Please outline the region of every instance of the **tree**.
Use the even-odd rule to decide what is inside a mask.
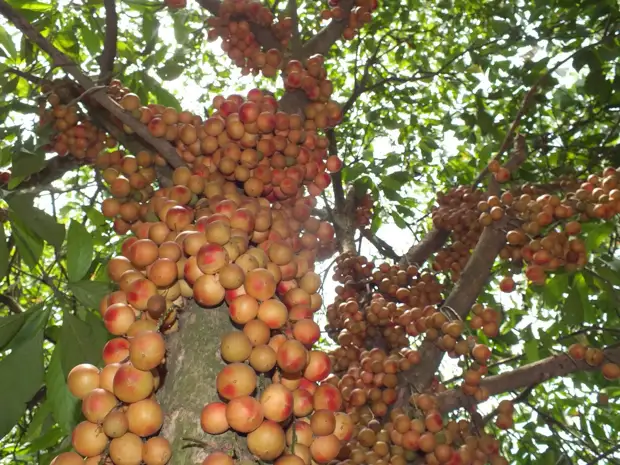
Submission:
[[[618,463],[618,403],[618,345],[617,172],[620,95],[618,5],[613,1],[507,6],[500,2],[446,1],[431,6],[417,2],[330,1],[329,6],[292,0],[265,5],[239,1],[201,0],[194,4],[132,0],[57,4],[0,0],[4,82],[2,165],[12,167],[2,175],[4,205],[0,261],[4,315],[0,320],[0,426],[3,461],[34,463],[84,463],[70,449],[90,458],[85,463],[164,463],[170,449],[170,464],[276,460],[288,440],[286,462],[418,463],[518,463]],[[323,313],[320,290],[334,265],[335,294]],[[405,246],[382,239],[400,228]],[[245,88],[242,75],[256,75],[255,85]],[[311,421],[289,425],[291,414]],[[380,265],[359,255],[362,246]],[[225,59],[205,38],[222,46]]]

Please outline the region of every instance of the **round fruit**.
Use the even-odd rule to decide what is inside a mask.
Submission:
[[[272,461],[282,454],[286,445],[285,434],[280,425],[272,421],[265,420],[258,428],[248,434],[247,439],[247,444],[249,451],[261,460],[268,461]]]
[[[166,465],[169,461],[172,455],[171,447],[169,441],[162,437],[154,437],[149,439],[144,443],[142,451],[142,459],[145,465]]]
[[[90,392],[94,389],[99,387],[100,384],[99,369],[93,365],[89,364],[81,364],[76,366],[69,372],[67,380],[68,387],[71,393],[77,398],[82,399]]]
[[[115,465],[141,465],[143,444],[140,437],[132,433],[127,433],[119,438],[111,439],[109,450],[109,455]]]
[[[264,418],[263,410],[261,405],[255,398],[248,396],[244,396],[235,398],[228,403],[226,407],[226,418],[231,428],[240,433],[249,433],[259,427]]]
[[[257,377],[255,371],[250,367],[242,363],[233,363],[221,369],[216,378],[216,385],[219,395],[223,398],[229,400],[239,397],[248,396],[256,389]]]
[[[162,361],[165,355],[165,342],[161,333],[154,331],[143,331],[130,340],[129,357],[133,366],[140,370],[147,371],[156,368]]]

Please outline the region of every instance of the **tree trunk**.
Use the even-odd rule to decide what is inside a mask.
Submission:
[[[240,452],[234,433],[229,432],[216,436],[205,434],[200,426],[200,415],[205,404],[220,400],[217,394],[215,380],[217,374],[224,365],[219,352],[221,334],[234,329],[225,304],[215,309],[204,309],[192,301],[179,316],[180,330],[167,338],[166,373],[162,387],[157,395],[165,414],[164,424],[161,435],[170,441],[173,455],[169,465],[200,465],[210,451],[216,450]]]

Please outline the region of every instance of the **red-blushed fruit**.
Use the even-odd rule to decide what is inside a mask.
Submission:
[[[288,311],[285,305],[280,301],[276,299],[270,299],[261,303],[259,307],[257,316],[259,320],[265,322],[270,329],[280,329],[285,325],[288,319]]]
[[[142,455],[143,443],[140,437],[132,433],[129,432],[119,438],[111,439],[109,450],[109,455],[115,465],[139,465],[142,461]]]
[[[222,402],[213,402],[204,406],[201,415],[201,427],[206,433],[214,435],[221,434],[227,431],[230,427],[226,418],[226,404]]]
[[[104,325],[110,333],[116,336],[124,335],[132,324],[135,322],[135,316],[134,311],[128,304],[118,303],[109,306],[103,316]]]
[[[296,455],[284,454],[286,455],[283,455],[275,461],[275,465],[306,465],[306,462],[300,457]],[[293,451],[296,452],[298,451]]]
[[[101,371],[99,376],[100,378],[100,387],[104,389],[109,392],[113,393],[113,381],[116,374],[122,363],[116,363],[116,362],[105,366]]]
[[[229,313],[232,320],[233,321],[238,324],[245,324],[257,317],[259,305],[256,299],[250,295],[244,294],[234,299],[229,306]]]
[[[160,429],[163,423],[163,412],[161,407],[155,399],[148,398],[137,402],[129,404],[126,414],[128,421],[129,431],[141,437],[147,437],[156,434]]]
[[[83,465],[84,460],[80,455],[75,452],[63,452],[54,458],[50,464],[51,465]]]
[[[156,294],[158,289],[153,282],[145,278],[141,278],[134,281],[129,285],[126,292],[128,304],[141,311],[147,310],[147,305],[149,298]]]
[[[299,444],[309,447],[313,440],[313,434],[309,422],[301,420],[297,420],[287,429],[286,433],[286,437],[287,445],[292,445],[293,441]]]
[[[77,398],[82,399],[90,392],[100,386],[99,369],[93,365],[89,364],[81,364],[76,366],[68,373],[67,384],[70,391]]]
[[[614,363],[606,363],[601,366],[601,371],[603,375],[606,379],[611,381],[616,380],[620,378],[620,368],[618,364]]]
[[[311,393],[304,389],[297,388],[293,392],[293,410],[296,417],[303,417],[309,415],[313,410],[313,397]]]
[[[118,363],[124,361],[129,355],[130,342],[124,338],[118,337],[110,340],[105,344],[103,350],[102,355],[104,363],[107,365],[114,363]]]
[[[97,424],[87,421],[83,421],[75,427],[72,433],[72,444],[74,449],[83,456],[90,457],[101,454],[105,449],[108,444],[108,438]]]
[[[248,434],[247,439],[247,444],[249,451],[261,460],[266,461],[272,461],[281,455],[284,451],[286,444],[285,434],[281,426],[277,423],[266,419],[258,428]]]
[[[113,394],[101,388],[96,388],[87,394],[82,400],[81,410],[85,418],[92,423],[101,423],[110,412],[116,407],[119,402]]]
[[[143,444],[142,453],[142,459],[145,465],[166,465],[169,461],[172,455],[171,447],[169,441],[162,437],[151,437]]]
[[[218,374],[216,378],[216,385],[218,393],[222,398],[229,400],[239,397],[248,396],[256,389],[257,378],[256,373],[251,367],[242,363],[233,363],[223,368]]]
[[[304,369],[308,361],[308,352],[304,345],[298,341],[294,340],[285,340],[279,348],[277,352],[277,363],[281,370],[286,373],[297,373]]]
[[[248,396],[244,396],[235,398],[228,403],[226,407],[226,418],[231,428],[240,433],[249,433],[259,427],[264,418],[263,410],[261,405],[255,398]]]
[[[194,298],[198,304],[204,307],[213,307],[219,305],[224,300],[226,289],[220,284],[217,275],[206,274],[199,277],[194,284],[193,289],[193,294]]]
[[[304,371],[304,376],[308,381],[318,382],[324,380],[328,376],[331,371],[331,363],[330,359],[326,353],[321,351],[310,351],[308,363]]]
[[[569,355],[575,360],[582,360],[585,358],[586,350],[586,346],[585,348],[582,344],[576,343],[570,346],[568,350]]]
[[[140,370],[147,371],[156,368],[162,361],[165,355],[165,342],[161,333],[154,331],[142,331],[130,340],[129,357],[133,366]]]
[[[328,383],[323,383],[318,386],[313,396],[313,403],[315,410],[328,409],[335,412],[341,410],[343,401],[341,393],[339,389],[333,385]]]
[[[272,274],[267,269],[261,268],[255,268],[247,273],[245,279],[244,287],[248,295],[249,295],[260,301],[265,301],[272,298],[275,294],[277,284]]]
[[[513,291],[515,287],[515,283],[512,277],[508,276],[503,278],[500,282],[499,287],[500,285],[500,290],[503,292],[509,293]]]
[[[308,347],[310,347],[320,339],[320,328],[317,323],[310,319],[301,319],[294,324],[293,329],[293,334],[294,338],[302,343]]]
[[[223,452],[219,451],[215,451],[210,453],[204,460],[201,465],[234,465],[234,462],[231,456]]]
[[[330,461],[334,460],[340,451],[341,444],[339,439],[333,434],[329,434],[331,435],[316,437],[310,446],[310,450],[313,460],[318,463],[323,464],[329,463]]]
[[[265,418],[277,422],[282,422],[289,418],[293,411],[293,396],[292,392],[281,384],[271,384],[261,393],[260,400]]]
[[[152,393],[154,386],[154,379],[151,371],[143,371],[136,368],[128,361],[120,366],[114,377],[113,384],[114,395],[122,401],[128,403],[137,402],[146,398]]]

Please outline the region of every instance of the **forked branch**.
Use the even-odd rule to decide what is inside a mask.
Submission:
[[[87,92],[96,85],[80,69],[76,64],[63,53],[52,45],[20,14],[15,10],[4,0],[0,0],[0,13],[16,26],[25,36],[49,55],[53,60],[54,66],[61,67],[74,78]],[[106,91],[101,89],[92,93],[91,98],[116,117],[150,145],[158,152],[174,167],[181,167],[184,163],[173,146],[166,141],[152,136],[147,127],[128,113],[107,95]]]

